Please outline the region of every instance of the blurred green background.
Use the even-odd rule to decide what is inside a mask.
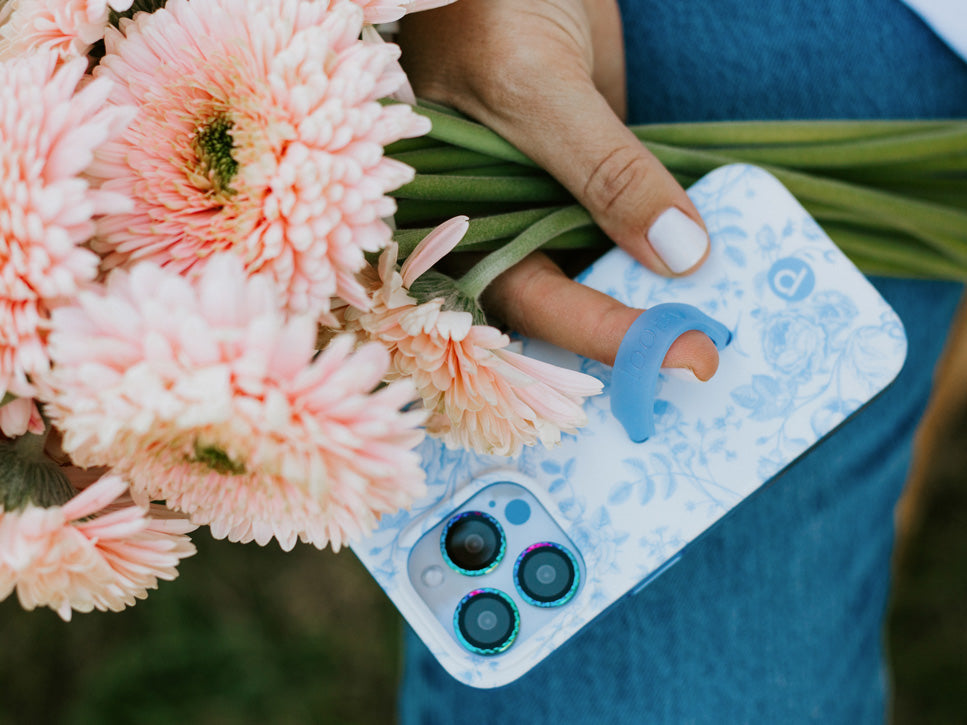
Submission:
[[[400,621],[392,606],[349,551],[334,555],[302,545],[286,555],[275,546],[231,545],[200,533],[194,537],[199,553],[183,563],[178,581],[165,583],[145,601],[119,614],[82,614],[65,624],[50,610],[23,613],[14,597],[0,604],[0,724],[91,723],[193,724],[304,723],[379,725],[392,723],[400,654]],[[967,722],[967,374],[967,343],[936,394],[941,408],[934,420],[913,497],[904,507],[904,536],[899,545],[888,631],[895,682],[894,720],[897,725]]]

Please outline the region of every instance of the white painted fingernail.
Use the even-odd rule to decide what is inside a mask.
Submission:
[[[657,254],[673,273],[679,274],[696,265],[703,256],[709,245],[709,239],[703,228],[676,207],[670,207],[659,216],[648,231],[648,241]]]
[[[701,382],[701,381],[690,368],[662,368],[661,372],[670,378],[684,382]]]

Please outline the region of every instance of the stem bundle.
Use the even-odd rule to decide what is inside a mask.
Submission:
[[[876,274],[967,280],[967,120],[878,121],[768,121],[662,124],[631,127],[637,138],[685,185],[720,166],[731,163],[753,163],[777,177],[863,271]],[[388,148],[388,154],[416,168],[416,179],[396,192],[399,208],[397,232],[401,256],[405,256],[428,230],[422,227],[458,213],[478,214],[457,250],[494,250],[460,281],[464,291],[476,297],[492,279],[534,249],[600,246],[601,234],[590,217],[558,183],[505,140],[486,127],[435,105],[421,103],[416,109],[431,119],[434,129],[417,143]]]

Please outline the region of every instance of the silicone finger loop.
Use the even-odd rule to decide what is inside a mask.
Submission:
[[[709,317],[693,306],[681,303],[665,303],[650,308],[642,313],[629,328],[620,345],[613,370],[610,393],[612,412],[634,442],[643,442],[654,434],[654,402],[660,368],[666,354],[675,340],[687,331],[697,330],[706,334],[720,351],[731,341],[731,333],[723,324]]]

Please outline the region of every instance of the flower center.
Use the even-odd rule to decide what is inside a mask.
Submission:
[[[231,132],[233,121],[226,116],[221,115],[198,127],[193,136],[192,147],[199,163],[198,172],[209,180],[215,195],[230,195],[234,193],[230,185],[238,169],[238,163],[232,155],[234,144]]]
[[[213,445],[203,446],[196,441],[194,448],[194,462],[202,463],[211,469],[223,475],[234,474],[241,474],[245,473],[245,469],[244,465],[233,461],[227,453],[218,447]]]

